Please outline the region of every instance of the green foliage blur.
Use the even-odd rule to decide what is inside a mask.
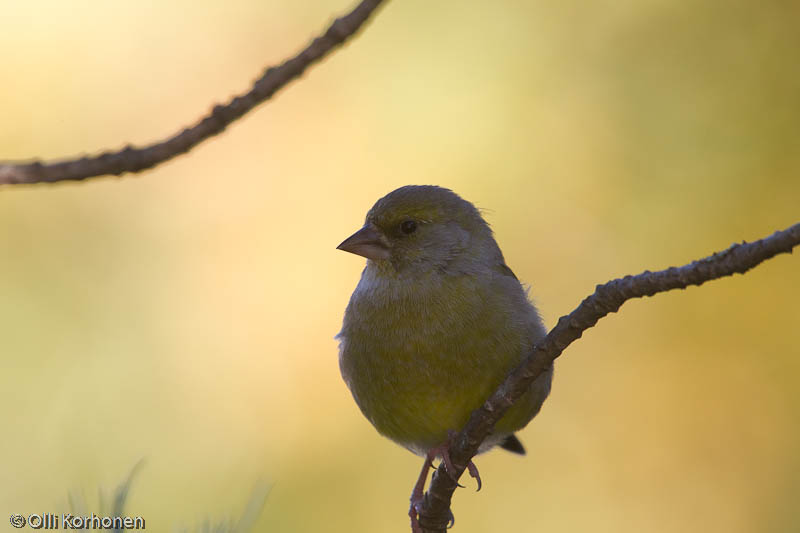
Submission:
[[[600,283],[617,276],[686,263],[739,241],[759,238],[800,220],[800,3],[783,1],[466,2],[390,1],[359,37],[221,135],[190,153],[142,175],[54,185],[0,188],[0,505],[3,514],[53,511],[67,489],[114,485],[145,457],[125,510],[146,518],[149,530],[162,531],[242,510],[258,478],[274,483],[255,531],[407,531],[406,503],[421,460],[377,435],[358,411],[339,375],[335,340],[345,306],[364,264],[333,248],[360,225],[374,200],[400,185],[433,183],[451,188],[484,210],[511,267],[526,283],[550,327]],[[628,304],[577,341],[557,362],[552,395],[535,421],[520,435],[529,452],[524,459],[496,450],[477,459],[485,489],[455,493],[456,531],[779,532],[800,530],[800,347],[800,256],[778,256],[745,275]],[[212,105],[243,91],[265,66],[284,60],[351,5],[347,2],[33,0],[0,3],[3,72],[0,87],[0,160],[63,157],[155,141],[198,119]]]

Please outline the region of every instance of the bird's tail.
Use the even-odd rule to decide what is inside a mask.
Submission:
[[[525,455],[526,452],[524,447],[518,438],[512,433],[501,442],[500,447],[506,450],[516,454]]]

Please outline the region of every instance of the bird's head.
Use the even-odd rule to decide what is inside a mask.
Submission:
[[[445,271],[453,267],[461,270],[494,254],[497,248],[490,229],[475,207],[450,190],[436,186],[426,185],[422,186],[406,186],[395,190],[378,200],[368,213],[363,227],[339,245],[338,249],[366,257],[382,269],[391,269],[399,273]]]

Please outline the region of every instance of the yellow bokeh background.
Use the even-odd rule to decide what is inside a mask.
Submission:
[[[686,263],[737,241],[757,239],[800,220],[800,3],[776,1],[469,2],[391,1],[357,38],[222,134],[189,153],[139,176],[0,189],[0,505],[3,514],[63,511],[68,490],[93,494],[120,482],[141,457],[147,461],[133,483],[127,512],[145,517],[149,531],[169,531],[240,513],[258,479],[273,483],[257,531],[407,531],[406,503],[421,460],[376,434],[359,412],[339,376],[335,335],[364,261],[333,248],[355,230],[376,198],[403,184],[432,183],[447,186],[484,209],[511,268],[527,283],[549,327],[600,283],[621,275]],[[800,255],[778,257],[743,275],[627,304],[569,348],[557,363],[553,394],[536,420],[521,435],[528,457],[495,451],[478,458],[485,489],[459,489],[454,500],[456,531],[781,532],[800,530]],[[2,70],[0,89],[0,159],[57,158],[160,140],[246,88],[264,67],[284,60],[351,5],[346,2],[32,0],[0,3]]]

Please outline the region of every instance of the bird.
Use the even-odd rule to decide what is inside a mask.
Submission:
[[[448,452],[452,437],[464,427],[471,413],[483,403],[547,332],[524,286],[507,265],[491,229],[478,208],[449,189],[434,185],[407,185],[382,196],[367,213],[364,225],[336,248],[368,259],[345,311],[342,327],[338,335],[340,372],[358,407],[379,433],[426,459],[412,493],[409,514],[413,531],[420,531],[419,518],[427,475],[436,457],[442,459],[448,472],[454,472]],[[537,415],[551,388],[553,369],[552,364],[507,412],[479,448],[479,454],[497,446],[520,455],[526,451],[515,434]],[[477,469],[471,461],[468,472],[482,485]]]

